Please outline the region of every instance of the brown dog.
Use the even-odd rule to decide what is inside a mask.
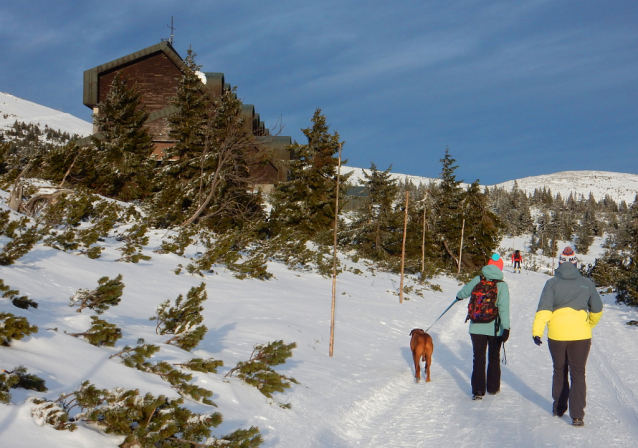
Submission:
[[[426,382],[430,382],[430,369],[433,350],[433,342],[431,336],[421,329],[413,329],[410,333],[411,337],[410,347],[412,352],[415,365],[415,378],[417,383],[421,380],[420,361],[425,360]]]

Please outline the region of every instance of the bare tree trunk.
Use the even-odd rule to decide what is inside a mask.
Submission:
[[[334,233],[333,254],[333,271],[332,294],[331,317],[330,339],[329,348],[329,356],[333,357],[334,341],[334,320],[336,304],[336,280],[337,274],[336,270],[337,262],[337,234],[338,212],[340,177],[341,159],[341,151],[342,147],[340,142],[339,147],[339,156],[336,188],[335,211]]]
[[[403,293],[404,273],[405,251],[405,245],[407,233],[408,206],[409,200],[409,191],[406,191],[405,213],[404,218],[404,222],[403,239],[402,246],[401,267],[400,290],[400,303],[404,302],[403,301]]]
[[[58,188],[62,188],[64,183],[66,179],[70,173],[76,162],[78,157],[79,157],[79,152],[78,152],[75,157],[72,163],[69,168],[65,174],[58,187]]]

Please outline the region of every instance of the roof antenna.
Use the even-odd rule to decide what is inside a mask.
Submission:
[[[169,40],[168,41],[171,46],[173,45],[173,33],[175,28],[173,26],[173,16],[171,16],[171,24],[169,27],[167,24],[167,27],[171,29],[171,35]]]

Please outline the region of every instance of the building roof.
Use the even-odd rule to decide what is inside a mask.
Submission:
[[[98,105],[98,79],[100,74],[118,67],[129,64],[137,60],[156,53],[162,52],[179,68],[183,71],[186,67],[183,60],[167,40],[162,42],[98,66],[85,71],[84,72],[83,103],[88,107],[92,108]]]

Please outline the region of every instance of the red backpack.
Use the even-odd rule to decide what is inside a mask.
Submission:
[[[465,322],[470,320],[474,323],[488,323],[494,321],[498,316],[498,309],[496,305],[498,289],[497,288],[497,283],[503,280],[488,280],[481,274],[480,281],[474,287],[471,293],[470,300],[468,306],[468,314]]]

